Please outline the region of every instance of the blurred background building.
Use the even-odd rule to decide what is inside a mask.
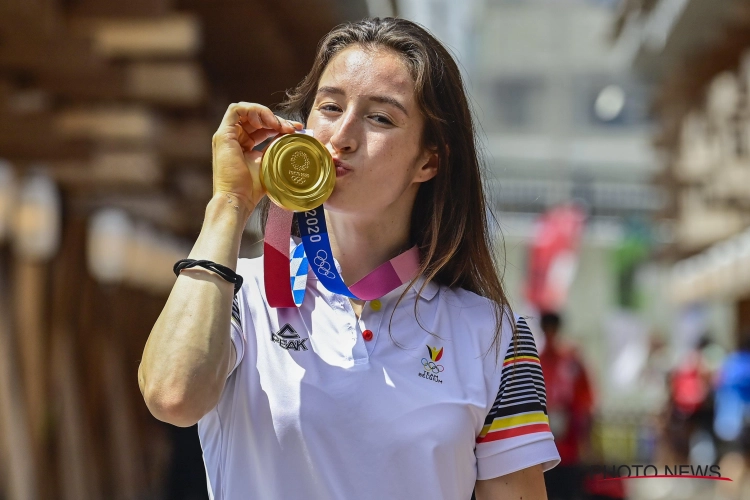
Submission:
[[[744,421],[735,433],[715,431],[714,393],[742,393],[743,374],[729,381],[726,357],[750,336],[750,10],[743,0],[299,0],[276,2],[211,0],[0,0],[0,499],[205,498],[205,480],[195,431],[175,429],[150,417],[137,388],[136,371],[145,341],[173,283],[172,264],[186,255],[199,230],[211,189],[211,136],[229,102],[254,101],[273,106],[307,72],[319,38],[339,22],[373,16],[399,15],[426,25],[454,52],[462,68],[477,119],[494,211],[499,223],[498,257],[504,261],[504,279],[516,312],[530,316],[541,350],[548,349],[538,321],[544,311],[560,313],[565,348],[575,352],[590,379],[593,403],[581,460],[585,463],[718,463],[734,481],[730,486],[680,481],[631,483],[630,498],[741,498],[748,485]],[[259,229],[250,223],[240,254],[258,255]]]

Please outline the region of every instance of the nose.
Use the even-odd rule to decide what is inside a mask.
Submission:
[[[342,114],[336,124],[334,132],[330,139],[330,143],[335,153],[351,153],[355,151],[358,145],[356,115],[350,110]]]

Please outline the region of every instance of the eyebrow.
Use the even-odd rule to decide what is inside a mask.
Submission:
[[[394,98],[387,96],[374,95],[368,97],[369,100],[385,104],[389,104],[396,107],[402,111],[406,116],[410,116],[404,105]],[[341,88],[326,86],[318,88],[317,94],[326,94],[345,95],[345,92]]]

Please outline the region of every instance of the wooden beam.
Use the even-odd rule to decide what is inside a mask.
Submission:
[[[110,321],[104,324],[109,327],[98,336],[102,343],[100,367],[105,388],[109,447],[108,451],[112,465],[113,490],[117,492],[117,498],[127,500],[141,498],[145,495],[146,478],[133,411],[132,400],[128,396],[127,384],[132,383],[132,377],[125,377],[123,365],[122,347],[118,334],[127,330],[127,324],[120,328],[113,328],[111,317],[117,314],[113,307],[108,307],[107,311]]]
[[[21,138],[14,142],[11,137],[4,136],[0,133],[0,157],[21,165],[26,165],[38,162],[59,161],[66,159],[71,160],[79,160],[88,156],[90,151],[89,145],[80,142],[72,143],[65,143],[45,142],[44,147],[37,143],[33,143],[25,139]]]
[[[41,478],[46,477],[47,455],[45,451],[47,406],[47,348],[48,342],[46,316],[45,312],[49,310],[46,291],[48,283],[48,267],[46,263],[33,261],[19,257],[14,260],[14,301],[16,333],[16,342],[21,375],[21,384],[34,466]],[[45,481],[41,479],[38,485],[42,490]]]
[[[50,112],[52,98],[50,93],[39,87],[33,88],[19,89],[9,92],[5,99],[5,107],[9,114],[22,115],[37,115]]]
[[[61,136],[54,125],[54,115],[49,114],[17,115],[6,113],[0,113],[0,157],[21,163],[29,161],[58,160],[76,158],[80,159],[88,156],[90,147],[86,141],[76,138],[66,138]]]
[[[88,40],[72,36],[63,30],[47,33],[34,26],[27,26],[20,23],[1,26],[0,34],[4,40],[0,47],[0,68],[6,70],[72,73],[81,72],[91,73],[92,69],[103,69],[106,62],[91,51],[91,44]]]
[[[16,339],[20,357],[24,391],[33,441],[36,449],[41,453],[45,422],[47,393],[46,388],[46,351],[47,341],[45,315],[42,311],[48,311],[47,296],[46,292],[48,268],[46,264],[18,257],[15,261],[14,289],[15,317],[17,335]]]
[[[162,104],[180,106],[194,106],[202,104],[206,97],[206,84],[201,67],[195,62],[138,62],[127,66],[125,87],[128,95],[137,99]]]
[[[135,106],[127,107],[70,108],[55,114],[49,113],[22,115],[0,112],[0,157],[22,161],[50,161],[68,170],[89,160],[94,143],[133,145],[139,145],[138,149],[152,145],[161,157],[168,161],[187,161],[208,162],[211,157],[211,140],[215,127],[206,121],[194,119],[162,121],[155,112],[146,108]],[[109,170],[105,167],[112,162],[105,158],[99,160],[104,173]],[[156,163],[148,158],[144,165],[152,166]],[[136,167],[137,173],[144,170]],[[129,177],[126,172],[121,177]]]
[[[121,99],[127,96],[125,89],[125,74],[122,68],[112,65],[106,65],[102,62],[80,54],[82,47],[57,48],[49,49],[39,42],[28,42],[20,40],[10,42],[6,40],[8,46],[4,49],[0,48],[0,69],[9,75],[19,74],[40,90],[74,99]],[[16,91],[11,83],[6,83],[2,92]],[[17,47],[22,46],[21,50],[12,51],[11,46]]]
[[[98,184],[127,185],[151,185],[160,181],[162,176],[161,162],[156,152],[151,150],[135,151],[101,151],[94,154],[92,160],[90,173],[94,182]]]
[[[70,333],[67,329],[54,328],[51,345],[52,355],[51,365],[53,376],[53,391],[59,412],[56,417],[60,425],[56,433],[59,461],[56,471],[58,473],[60,486],[57,498],[68,500],[85,500],[103,498],[97,493],[96,476],[97,464],[90,459],[90,439],[86,417],[81,399],[78,379],[75,372],[76,362]]]
[[[106,190],[121,189],[125,191],[157,186],[162,179],[163,171],[161,159],[156,151],[145,149],[137,150],[105,150],[95,151],[89,160],[81,161],[62,161],[45,163],[49,168],[50,173],[56,181],[67,187],[78,191],[87,190]]]
[[[171,233],[184,234],[188,228],[194,229],[196,218],[192,216],[187,216],[185,207],[181,204],[179,199],[160,191],[145,192],[141,190],[129,193],[122,189],[110,193],[104,192],[100,189],[96,194],[92,194],[83,198],[78,205],[82,211],[91,212],[99,208],[110,207],[120,208],[126,211],[137,221],[145,222]],[[205,202],[200,209],[202,214]]]
[[[54,0],[30,1],[32,0],[4,0],[0,5],[0,25],[7,24],[14,24],[18,25],[22,23],[28,26],[33,26],[41,28],[46,32],[50,32],[59,28],[62,23],[61,9],[58,1]]]
[[[106,117],[119,115],[98,114],[94,111],[82,115],[75,113],[59,117],[51,114],[17,117],[7,114],[0,114],[0,157],[23,164],[40,161],[47,163],[55,170],[59,169],[61,178],[76,182],[77,170],[90,167],[96,143],[111,144],[122,144],[128,150],[153,149],[157,155],[158,162],[148,158],[144,166],[157,164],[161,167],[162,162],[198,164],[210,167],[211,155],[211,138],[215,127],[205,121],[193,119],[181,121],[176,120],[167,122],[145,120],[146,125],[129,127],[125,125],[129,120],[115,121],[110,124],[106,122]],[[106,159],[100,161],[102,167],[113,163]],[[145,179],[154,176],[136,174]],[[117,129],[117,123],[123,123],[123,128]],[[89,178],[81,181],[95,181],[99,179]],[[63,123],[59,129],[56,125],[59,121]],[[135,167],[137,172],[142,172],[142,168]],[[126,172],[121,177],[129,177]]]
[[[109,18],[95,19],[73,19],[72,24],[74,31],[91,39],[93,54],[107,58],[120,58],[189,57],[196,55],[201,46],[201,27],[198,17],[187,14],[171,14],[163,17],[134,19],[113,19]]]
[[[91,361],[93,354],[98,363],[101,358],[94,350],[95,346],[93,332],[80,329],[78,322],[79,315],[84,306],[83,302],[86,277],[85,260],[86,224],[79,216],[72,215],[66,219],[61,248],[53,262],[51,285],[51,354],[50,367],[52,373],[50,393],[53,399],[53,437],[56,441],[55,468],[59,485],[55,498],[67,500],[81,500],[104,498],[101,480],[104,466],[100,461],[104,455],[96,452],[106,446],[98,441],[97,415],[101,402],[93,396],[101,385],[100,378],[87,376],[96,372]]]
[[[99,98],[104,97],[119,98],[123,97],[123,75],[121,69],[111,65],[105,60],[92,53],[90,40],[72,33],[63,26],[59,26],[54,29],[40,25],[35,18],[29,19],[10,16],[4,19],[0,16],[0,62],[0,68],[11,75],[19,73],[46,89],[58,93],[63,93],[76,97],[81,96]]]
[[[71,13],[78,16],[107,17],[139,17],[165,15],[171,10],[175,3],[175,0],[129,0],[125,2],[118,0],[77,0],[70,8]]]
[[[39,498],[37,469],[34,455],[33,442],[22,391],[19,383],[20,377],[17,359],[13,357],[14,347],[12,341],[9,306],[10,298],[6,285],[9,281],[3,265],[8,253],[0,252],[0,438],[2,463],[4,479],[7,487],[6,493],[10,499]]]
[[[202,120],[176,120],[165,123],[159,136],[157,146],[160,152],[166,160],[189,160],[207,162],[211,161],[212,143],[212,136],[218,126],[218,122],[214,125]]]
[[[13,94],[14,90],[13,84],[6,80],[0,78],[0,115],[8,110],[8,103],[9,97]]]
[[[124,69],[118,66],[108,66],[106,67],[98,67],[74,72],[64,71],[49,71],[45,69],[35,70],[37,85],[54,95],[63,97],[67,100],[121,100],[129,97],[126,87],[126,77]]]
[[[123,107],[75,108],[62,111],[56,117],[54,123],[59,134],[67,138],[83,138],[101,140],[139,142],[147,142],[153,139],[158,131],[158,121],[155,114],[147,108],[135,106]]]

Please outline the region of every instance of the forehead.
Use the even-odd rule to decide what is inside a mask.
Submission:
[[[366,49],[360,46],[352,46],[341,51],[330,61],[320,78],[319,86],[331,86],[342,88],[347,94],[358,95],[382,94],[401,97],[405,100],[412,101],[414,94],[414,81],[405,62],[400,55],[393,51],[382,48]]]

